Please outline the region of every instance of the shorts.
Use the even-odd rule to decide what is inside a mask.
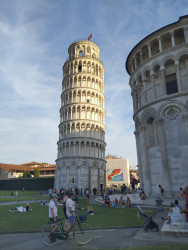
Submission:
[[[92,210],[87,213],[89,216],[89,214],[93,214],[94,212],[94,210]]]
[[[54,222],[54,218],[49,218],[50,220],[50,222]],[[56,215],[56,219],[57,221],[57,217]]]
[[[69,216],[68,218],[68,222],[71,223],[75,223],[75,216]]]

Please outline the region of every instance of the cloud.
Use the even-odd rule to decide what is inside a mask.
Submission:
[[[105,81],[106,131],[107,153],[129,158],[131,165],[136,165],[137,160],[134,133],[134,123],[132,119],[133,113],[131,92],[129,85],[129,78],[125,68],[125,61],[132,48],[146,36],[158,29],[170,23],[178,21],[178,17],[186,14],[187,1],[181,0],[155,1],[145,0],[141,1],[137,0],[98,0],[84,1],[71,0],[67,1],[61,0],[54,1],[48,0],[42,1],[17,0],[13,1],[9,0],[0,2],[0,97],[1,101],[0,112],[0,135],[2,139],[0,143],[0,162],[15,163],[34,161],[46,161],[53,164],[57,154],[57,148],[59,116],[59,111],[61,103],[60,96],[62,91],[61,82],[63,77],[62,72],[63,63],[68,57],[68,48],[71,42],[79,38],[87,38],[93,32],[93,40],[100,48],[101,56],[105,69]]]

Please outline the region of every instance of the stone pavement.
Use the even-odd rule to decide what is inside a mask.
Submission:
[[[62,249],[69,250],[81,249],[88,250],[97,249],[95,250],[106,249],[116,249],[137,247],[146,246],[156,245],[175,244],[181,244],[185,243],[188,244],[188,237],[184,237],[166,236],[160,234],[160,232],[146,232],[141,228],[125,228],[121,229],[96,230],[93,231],[93,238],[91,242],[86,245],[80,246],[77,245],[74,240],[59,241],[56,245],[52,247],[48,247],[42,242],[40,237],[40,233],[14,234],[0,234],[0,250],[21,250],[19,249],[27,250],[36,250],[51,249],[58,250]]]

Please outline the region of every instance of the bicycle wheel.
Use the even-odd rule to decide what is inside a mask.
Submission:
[[[57,223],[52,223],[50,224],[46,224],[42,229],[41,234],[41,238],[44,243],[44,244],[49,245],[47,246],[58,244],[56,243],[60,240],[57,238],[60,234],[61,236],[61,230]]]
[[[75,241],[79,244],[86,244],[91,240],[93,235],[92,234],[92,229],[90,225],[86,223],[80,223],[76,225],[73,230],[73,234]]]

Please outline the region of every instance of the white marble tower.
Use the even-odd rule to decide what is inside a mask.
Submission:
[[[59,130],[58,153],[56,163],[55,186],[56,189],[63,188],[91,188],[95,187],[99,190],[104,189],[106,176],[105,172],[106,168],[105,153],[105,111],[104,104],[105,100],[104,93],[104,68],[103,64],[99,59],[100,50],[96,44],[90,41],[84,40],[74,42],[70,45],[68,51],[69,57],[64,64],[63,69],[63,75],[61,101],[60,118]]]

